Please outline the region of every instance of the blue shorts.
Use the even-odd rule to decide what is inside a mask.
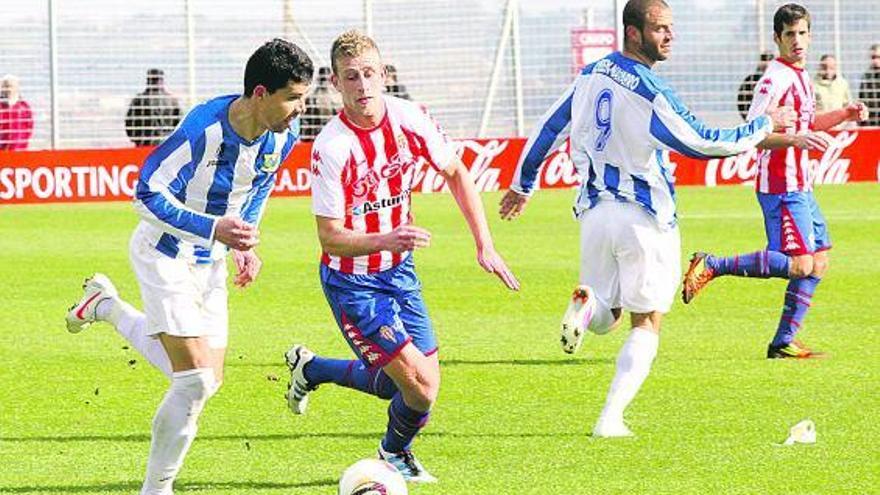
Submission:
[[[372,368],[384,366],[399,354],[403,347],[410,342],[426,356],[437,352],[437,343],[421,292],[421,284],[414,270],[413,256],[411,254],[407,259],[391,269],[379,273],[360,275],[342,273],[320,264],[320,276],[325,296],[348,344],[362,362],[368,367]]]
[[[830,249],[831,243],[828,232],[826,222],[816,202],[812,192],[790,192],[781,194],[771,194],[757,193],[758,200],[762,209],[764,217],[765,230],[768,242],[767,249],[784,253],[791,256],[809,254]]]

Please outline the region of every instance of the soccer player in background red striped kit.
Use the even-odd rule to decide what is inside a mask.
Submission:
[[[789,280],[785,295],[783,310],[776,333],[767,350],[767,358],[807,358],[821,356],[794,338],[804,321],[816,288],[828,267],[828,250],[832,247],[825,220],[812,193],[813,173],[808,150],[824,150],[833,138],[823,132],[845,121],[865,120],[868,115],[866,106],[860,102],[852,102],[842,108],[816,115],[815,110],[815,97],[810,77],[805,68],[808,50],[811,40],[811,16],[801,4],[785,4],[774,14],[774,38],[779,50],[779,57],[771,62],[755,90],[749,113],[750,118],[764,112],[771,106],[792,106],[798,113],[796,125],[783,134],[773,134],[759,144],[758,173],[756,180],[757,197],[763,212],[768,243],[765,250],[731,257],[718,257],[705,253],[694,253],[684,280],[682,294],[684,302],[688,303],[714,278],[724,275],[764,278],[777,277]]]
[[[357,31],[347,31],[335,40],[331,52],[332,82],[343,97],[343,110],[327,123],[314,142],[312,154],[312,206],[323,251],[320,267],[322,287],[344,337],[358,359],[350,361],[319,357],[301,345],[295,345],[284,355],[292,374],[287,395],[288,405],[295,414],[305,413],[309,393],[322,383],[333,383],[389,400],[387,431],[378,449],[379,456],[394,465],[410,483],[437,481],[410,452],[413,439],[427,421],[439,389],[440,374],[436,340],[414,268],[413,250],[429,246],[431,234],[413,223],[409,198],[417,167],[423,159],[445,179],[474,237],[478,263],[488,272],[496,274],[509,289],[518,290],[519,283],[494,248],[479,195],[468,172],[445,133],[419,104],[384,94],[384,66],[376,42]]]

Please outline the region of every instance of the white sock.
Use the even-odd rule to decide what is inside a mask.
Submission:
[[[595,306],[594,312],[588,327],[589,330],[596,334],[602,335],[608,333],[616,319],[611,311],[607,302],[598,297],[593,290],[593,295]]]
[[[205,404],[216,389],[214,371],[210,368],[200,368],[173,373],[171,384],[153,419],[151,445],[145,480],[140,495],[164,495],[171,492],[173,482],[181,467],[187,451],[196,435],[198,418]]]
[[[132,347],[142,354],[148,362],[163,373],[170,379],[172,375],[172,367],[166,352],[159,339],[146,334],[146,316],[141,312],[123,300],[115,298],[102,300],[96,308],[96,316],[101,320],[107,321],[115,327],[118,333],[130,343]]]
[[[632,329],[629,337],[621,349],[617,360],[616,373],[609,390],[604,408],[598,421],[622,421],[624,411],[636,395],[649,373],[658,348],[659,340],[659,335],[648,329],[637,327]]]

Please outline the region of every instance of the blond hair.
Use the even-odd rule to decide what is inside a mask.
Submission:
[[[356,29],[351,29],[339,35],[333,43],[331,50],[331,64],[333,73],[338,75],[337,70],[337,59],[343,57],[356,57],[371,49],[379,52],[378,46],[373,39]]]

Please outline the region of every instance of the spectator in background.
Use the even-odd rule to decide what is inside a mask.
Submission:
[[[850,89],[848,81],[839,74],[836,59],[832,54],[825,54],[820,58],[819,70],[814,80],[814,90],[816,101],[816,113],[822,113],[842,108],[852,100]],[[840,130],[855,125],[855,122],[844,122],[831,130]]]
[[[412,100],[404,85],[400,84],[399,85],[396,67],[391,64],[387,64],[384,66],[385,70],[385,90],[387,94],[400,98],[408,100]]]
[[[313,141],[323,127],[337,112],[342,106],[341,96],[330,84],[331,68],[326,67],[319,67],[316,88],[306,100],[306,109],[302,118],[301,141]]]
[[[816,99],[816,112],[819,113],[841,108],[852,100],[848,82],[838,73],[837,62],[834,56],[829,54],[825,54],[820,58],[819,70],[814,80],[814,88]]]
[[[868,70],[864,74],[860,85],[859,94],[859,100],[863,101],[869,110],[869,119],[862,124],[869,126],[880,126],[880,44],[875,44],[871,46],[871,64]]]
[[[165,88],[164,81],[164,73],[161,69],[153,68],[147,71],[146,88],[131,101],[127,113],[125,123],[126,133],[135,146],[149,146],[159,144],[165,136],[171,133],[180,121],[181,111],[177,99],[170,94]]]
[[[20,84],[17,77],[10,75],[5,75],[0,83],[0,150],[22,150],[28,148],[28,143],[33,131],[33,117],[29,104],[20,97]]]
[[[755,72],[747,76],[743,81],[739,88],[737,95],[737,109],[743,121],[747,121],[748,112],[752,99],[755,85],[762,77],[767,67],[768,62],[774,59],[773,52],[765,51],[760,56],[759,62]]]

